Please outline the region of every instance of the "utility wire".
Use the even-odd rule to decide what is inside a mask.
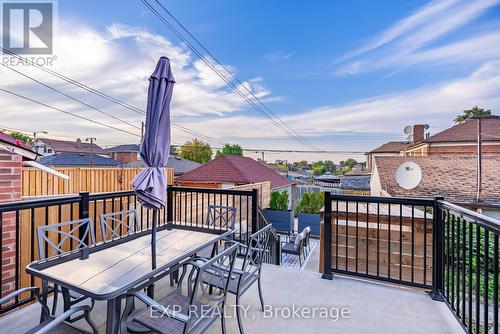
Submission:
[[[105,127],[118,131],[129,134],[134,136],[141,137],[139,134],[135,133],[122,129],[103,123],[84,116],[78,115],[60,108],[54,107],[39,101],[3,88],[0,88],[0,91],[7,93],[32,102],[43,106],[47,108],[61,112],[87,121]]]
[[[223,74],[200,53],[196,47],[195,47],[174,27],[146,0],[141,0],[151,11],[156,16],[182,41],[211,69],[226,83],[233,88],[233,90],[249,104],[266,118],[277,127],[287,134],[291,138],[296,140],[305,145],[310,145],[303,140],[292,133],[280,124],[273,118],[264,110],[257,105],[247,96],[230,80]]]
[[[303,141],[313,147],[315,146],[304,138],[304,137],[291,128],[274,113],[261,99],[257,96],[239,79],[221,62],[215,57],[213,53],[209,50],[188,30],[159,0],[156,0],[157,3],[184,31],[219,65],[235,80],[250,94],[252,95],[254,99],[258,101],[268,112],[280,121],[280,123]]]
[[[141,128],[127,121],[121,119],[100,109],[93,106],[81,100],[63,92],[60,90],[42,82],[28,75],[17,70],[2,63],[1,65],[35,82],[62,95],[87,107],[114,119],[118,121],[140,130]]]
[[[142,115],[146,115],[146,112],[136,107],[129,104],[82,83],[59,73],[39,65],[26,58],[22,57],[15,53],[2,47],[0,47],[1,50],[5,53],[15,57],[33,66],[62,80],[81,88],[86,91],[94,94],[109,101],[119,105],[134,112]],[[218,143],[224,145],[225,143],[212,137],[203,134],[189,129],[181,125],[172,122],[171,125],[179,130],[193,135],[198,136],[206,140]]]

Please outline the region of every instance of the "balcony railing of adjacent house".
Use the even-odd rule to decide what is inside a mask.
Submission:
[[[51,224],[85,218],[90,218],[96,235],[96,242],[102,242],[103,239],[98,225],[102,214],[137,208],[138,220],[136,230],[145,230],[151,228],[153,214],[152,210],[142,207],[132,191],[90,194],[82,193],[76,195],[34,199],[0,204],[0,258],[1,296],[20,288],[41,285],[38,281],[24,271],[25,266],[31,262],[39,259],[36,226]],[[246,190],[169,187],[167,193],[167,206],[159,212],[159,227],[171,221],[180,228],[207,230],[205,222],[208,206],[215,205],[234,206],[237,210],[235,222],[235,238],[243,243],[247,242],[250,234],[266,224],[259,215],[259,194],[257,189]],[[279,238],[272,235],[265,261],[272,264],[279,264]],[[0,308],[0,314],[35,300],[33,295],[27,293],[15,298],[14,302]],[[69,251],[74,250],[78,245],[68,240],[63,247]],[[210,227],[207,231],[217,233],[223,231],[223,226]]]
[[[499,251],[498,238],[500,231],[500,222],[447,202],[441,199],[419,199],[334,195],[327,192],[325,196],[325,206],[321,234],[320,262],[324,279],[331,279],[334,272],[429,289],[432,298],[444,301],[468,333],[498,333],[498,281]]]

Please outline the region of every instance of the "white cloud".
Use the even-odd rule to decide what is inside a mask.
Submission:
[[[403,126],[414,123],[429,123],[433,132],[450,126],[453,118],[464,109],[477,105],[492,110],[498,114],[500,110],[500,56],[498,60],[487,62],[478,68],[468,76],[432,86],[375,97],[337,106],[326,106],[298,114],[280,117],[298,132],[312,137],[341,132],[364,133],[386,133],[390,128],[394,134],[402,133]],[[231,124],[249,124],[248,128],[238,132],[238,136],[242,138],[261,137],[283,137],[282,133],[273,130],[264,119],[253,117],[242,117],[238,116],[209,120],[200,124],[193,123],[185,125],[192,127],[205,127],[208,131],[229,137],[233,132]],[[345,143],[346,147],[351,143]]]
[[[60,20],[59,31],[55,41],[55,49],[54,53],[57,57],[51,69],[103,91],[130,104],[144,109],[147,97],[148,78],[160,56],[165,55],[170,58],[176,82],[172,104],[172,119],[197,118],[209,115],[224,115],[237,112],[247,107],[247,103],[223,82],[202,60],[196,59],[184,45],[174,44],[162,36],[149,32],[147,29],[119,24],[111,24],[106,30],[101,32],[81,24]],[[136,137],[111,130],[62,114],[0,92],[0,101],[3,107],[0,118],[0,126],[9,126],[24,129],[43,130],[56,133],[63,132],[75,138],[87,135],[93,135],[103,142],[124,142],[137,141]],[[0,86],[54,106],[122,128],[139,134],[139,129],[128,126],[70,100],[19,75],[1,66]],[[33,67],[15,67],[15,68],[107,112],[134,124],[139,127],[144,116],[115,105],[49,75]],[[260,77],[242,83],[252,92],[262,98],[275,98],[265,86]],[[190,136],[174,129],[174,134],[180,142]],[[231,72],[236,70],[230,66],[225,65]],[[224,71],[219,64],[218,69]],[[199,131],[205,133],[206,128]]]
[[[443,44],[439,45],[440,40],[484,14],[492,7],[498,4],[500,0],[480,0],[476,1],[460,0],[445,0],[431,2],[407,17],[399,21],[389,28],[381,33],[368,43],[360,48],[348,53],[334,63],[335,66],[339,66],[335,71],[335,75],[344,76],[386,68],[403,67],[424,63],[464,63],[473,60],[481,60],[494,59],[499,55],[498,48],[494,48],[494,53],[491,52],[492,47],[498,44],[498,34],[500,30],[490,31],[485,29],[474,36],[470,36],[462,40],[452,40]],[[485,44],[487,36],[491,39],[496,38],[493,44]],[[481,47],[473,49],[474,44],[487,45],[487,48]],[[457,53],[462,50],[466,52],[461,54]]]
[[[295,51],[290,52],[278,51],[273,51],[275,52],[270,52],[265,55],[264,58],[265,59],[272,62],[277,62],[289,59],[295,55]]]

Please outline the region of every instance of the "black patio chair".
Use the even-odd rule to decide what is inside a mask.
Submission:
[[[121,333],[127,333],[127,323],[134,321],[157,333],[167,333],[171,334],[182,333],[204,333],[220,316],[221,320],[222,333],[226,333],[224,310],[230,277],[232,277],[238,244],[233,244],[209,260],[196,259],[182,264],[182,273],[178,282],[177,289],[158,301],[153,300],[142,291],[134,292],[127,295],[126,307],[121,320],[120,327]],[[149,306],[147,310],[138,310],[129,315],[135,297]],[[203,280],[209,274],[220,288],[215,289]],[[186,284],[182,285],[186,277]]]
[[[240,297],[257,281],[258,287],[259,297],[262,309],[264,311],[264,302],[262,290],[261,275],[262,266],[267,247],[272,226],[268,225],[251,235],[247,245],[237,244],[240,249],[242,246],[245,250],[243,261],[241,267],[237,266],[233,271],[228,287],[228,292],[235,295],[236,299],[236,314],[240,333],[244,333],[240,309]],[[204,281],[212,286],[220,288],[215,276],[209,273],[204,277]]]
[[[138,220],[138,214],[136,209],[129,209],[131,210],[126,210],[104,214],[101,214],[100,219],[101,233],[103,241],[107,242],[122,238],[133,234],[140,231]]]
[[[44,333],[57,334],[70,334],[89,333],[78,328],[71,326],[67,321],[71,316],[77,313],[82,313],[82,315],[78,317],[79,319],[84,318],[90,326],[93,334],[97,334],[98,332],[97,328],[90,318],[90,306],[86,305],[76,306],[70,308],[60,315],[56,317],[50,314],[49,309],[40,296],[39,287],[26,287],[18,290],[0,299],[0,305],[4,304],[19,295],[23,293],[31,292],[42,307],[42,317],[40,322],[38,325],[26,332],[27,333],[46,334]]]
[[[306,237],[305,233],[302,232],[292,239],[290,239],[282,244],[281,251],[281,256],[283,260],[283,255],[287,254],[289,255],[298,256],[300,266],[302,266],[302,257],[303,257],[305,253],[304,251],[305,247]]]
[[[311,248],[310,243],[311,232],[311,228],[308,226],[307,225],[302,231],[305,238],[304,243],[304,250],[305,256],[307,256]],[[291,237],[287,240],[290,242],[295,242],[295,240],[296,236],[292,237]]]
[[[41,226],[37,227],[38,246],[40,259],[44,260],[63,255],[68,253],[67,247],[72,246],[73,252],[75,252],[82,248],[86,248],[95,244],[95,239],[94,228],[89,218]],[[85,300],[89,299],[91,303],[90,310],[94,305],[94,300],[73,291],[60,287],[56,284],[49,287],[47,280],[43,280],[41,285],[46,299],[46,292],[51,288],[53,291],[53,302],[51,315],[54,316],[56,312],[59,292],[61,292],[63,297],[64,312],[68,311],[70,307]],[[82,315],[77,317],[68,319],[68,321],[73,322],[82,318]],[[84,232],[80,235],[80,231]]]
[[[203,228],[213,229],[217,230],[218,229],[225,231],[228,230],[235,230],[236,213],[237,211],[236,207],[213,205],[209,205]],[[207,247],[202,250],[197,254],[199,257],[206,258],[214,256],[218,251],[219,243],[215,243],[212,247]]]

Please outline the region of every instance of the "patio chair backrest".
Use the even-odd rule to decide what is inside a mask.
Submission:
[[[187,283],[191,305],[196,305],[200,302],[211,306],[201,311],[201,313],[205,313],[205,316],[213,316],[214,311],[222,306],[226,299],[229,281],[229,278],[233,276],[233,271],[238,245],[239,244],[235,243],[228,247],[217,255],[200,265],[188,275],[188,279]],[[199,312],[200,315],[200,310],[189,308],[189,318],[193,312]],[[206,278],[210,276],[210,283],[207,283]],[[182,283],[178,285],[182,288]],[[197,274],[193,275],[194,271]]]
[[[236,214],[237,209],[235,207],[214,205],[209,205],[205,222],[205,225],[210,228],[214,227],[218,227],[222,229],[234,229],[235,226]]]
[[[121,238],[125,236],[131,235],[139,230],[138,223],[138,214],[136,209],[131,209],[101,215],[100,218],[101,232],[102,238],[104,242],[110,241]]]
[[[257,271],[261,268],[267,249],[272,226],[268,224],[267,226],[256,232],[250,236],[247,246],[245,255],[242,266],[242,271],[253,273]]]
[[[89,218],[41,226],[37,227],[38,246],[40,259],[44,259],[48,257],[56,256],[71,252],[67,247],[71,247],[74,250],[84,247],[88,247],[95,244],[95,239],[94,228]],[[81,230],[83,234],[79,234]]]

